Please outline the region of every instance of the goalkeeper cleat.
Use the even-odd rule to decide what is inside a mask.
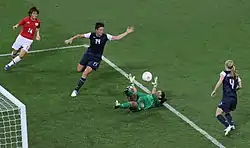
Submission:
[[[120,107],[120,104],[117,99],[115,102],[115,107],[114,108],[116,109]]]
[[[4,69],[7,71],[11,70],[10,69],[10,66],[9,65],[5,65]]]
[[[74,90],[73,91],[71,95],[71,97],[76,97],[78,95],[78,91]]]

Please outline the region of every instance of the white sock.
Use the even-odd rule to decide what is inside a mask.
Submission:
[[[16,64],[21,61],[21,58],[18,56],[16,57],[7,65],[11,67],[12,66]]]

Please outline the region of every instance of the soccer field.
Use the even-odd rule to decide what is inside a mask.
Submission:
[[[250,148],[250,120],[249,85],[250,79],[249,75],[250,35],[250,1],[243,0],[239,1],[229,0],[189,0],[135,0],[117,1],[113,0],[99,1],[75,0],[71,1],[61,0],[9,0],[0,2],[0,54],[10,53],[12,44],[19,31],[12,31],[12,26],[25,16],[29,8],[35,5],[40,9],[41,29],[41,41],[35,41],[31,50],[45,49],[65,46],[63,41],[77,33],[91,32],[96,21],[105,21],[105,32],[116,35],[124,31],[128,25],[135,25],[135,32],[120,41],[112,41],[106,47],[105,56],[126,72],[135,75],[138,80],[149,89],[153,86],[141,81],[141,73],[146,70],[151,72],[159,77],[159,87],[165,90],[169,99],[168,103],[228,148]],[[218,147],[166,108],[162,107],[143,112],[131,113],[125,110],[113,110],[114,100],[125,101],[123,91],[128,84],[128,80],[104,61],[99,69],[88,78],[78,97],[73,100],[70,95],[81,75],[76,72],[76,67],[85,49],[85,47],[30,54],[14,68],[9,72],[5,72],[2,67],[9,62],[10,57],[0,57],[0,84],[21,100],[27,107],[29,147],[34,148],[124,148],[128,147],[137,148],[211,148]],[[215,110],[221,96],[220,90],[215,99],[211,99],[210,94],[227,59],[233,59],[243,81],[244,89],[239,92],[239,99],[237,109],[233,114],[236,126],[236,130],[228,137],[224,137],[223,126],[215,119]],[[88,44],[88,40],[77,40],[73,45]]]

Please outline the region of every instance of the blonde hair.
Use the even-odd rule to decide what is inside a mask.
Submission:
[[[239,76],[239,75],[236,70],[234,63],[234,61],[232,60],[228,60],[226,61],[225,62],[225,68],[230,71],[231,71],[231,76],[235,78]]]

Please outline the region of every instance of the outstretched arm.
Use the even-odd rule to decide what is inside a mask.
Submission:
[[[65,39],[65,44],[70,44],[74,41],[73,40],[80,38],[89,38],[91,33],[87,33],[85,34],[78,34],[66,40]]]
[[[128,34],[133,32],[134,31],[134,27],[128,27],[126,31],[125,32],[121,34],[116,36],[112,36],[112,40],[119,40],[123,38],[128,35]]]
[[[13,28],[14,30],[20,26],[24,25],[25,23],[25,19],[20,20],[15,26],[14,24]]]
[[[219,88],[223,81],[225,76],[224,72],[223,71],[220,75],[220,77],[218,81],[215,86],[214,90],[212,91],[211,96],[214,97],[218,88]]]

